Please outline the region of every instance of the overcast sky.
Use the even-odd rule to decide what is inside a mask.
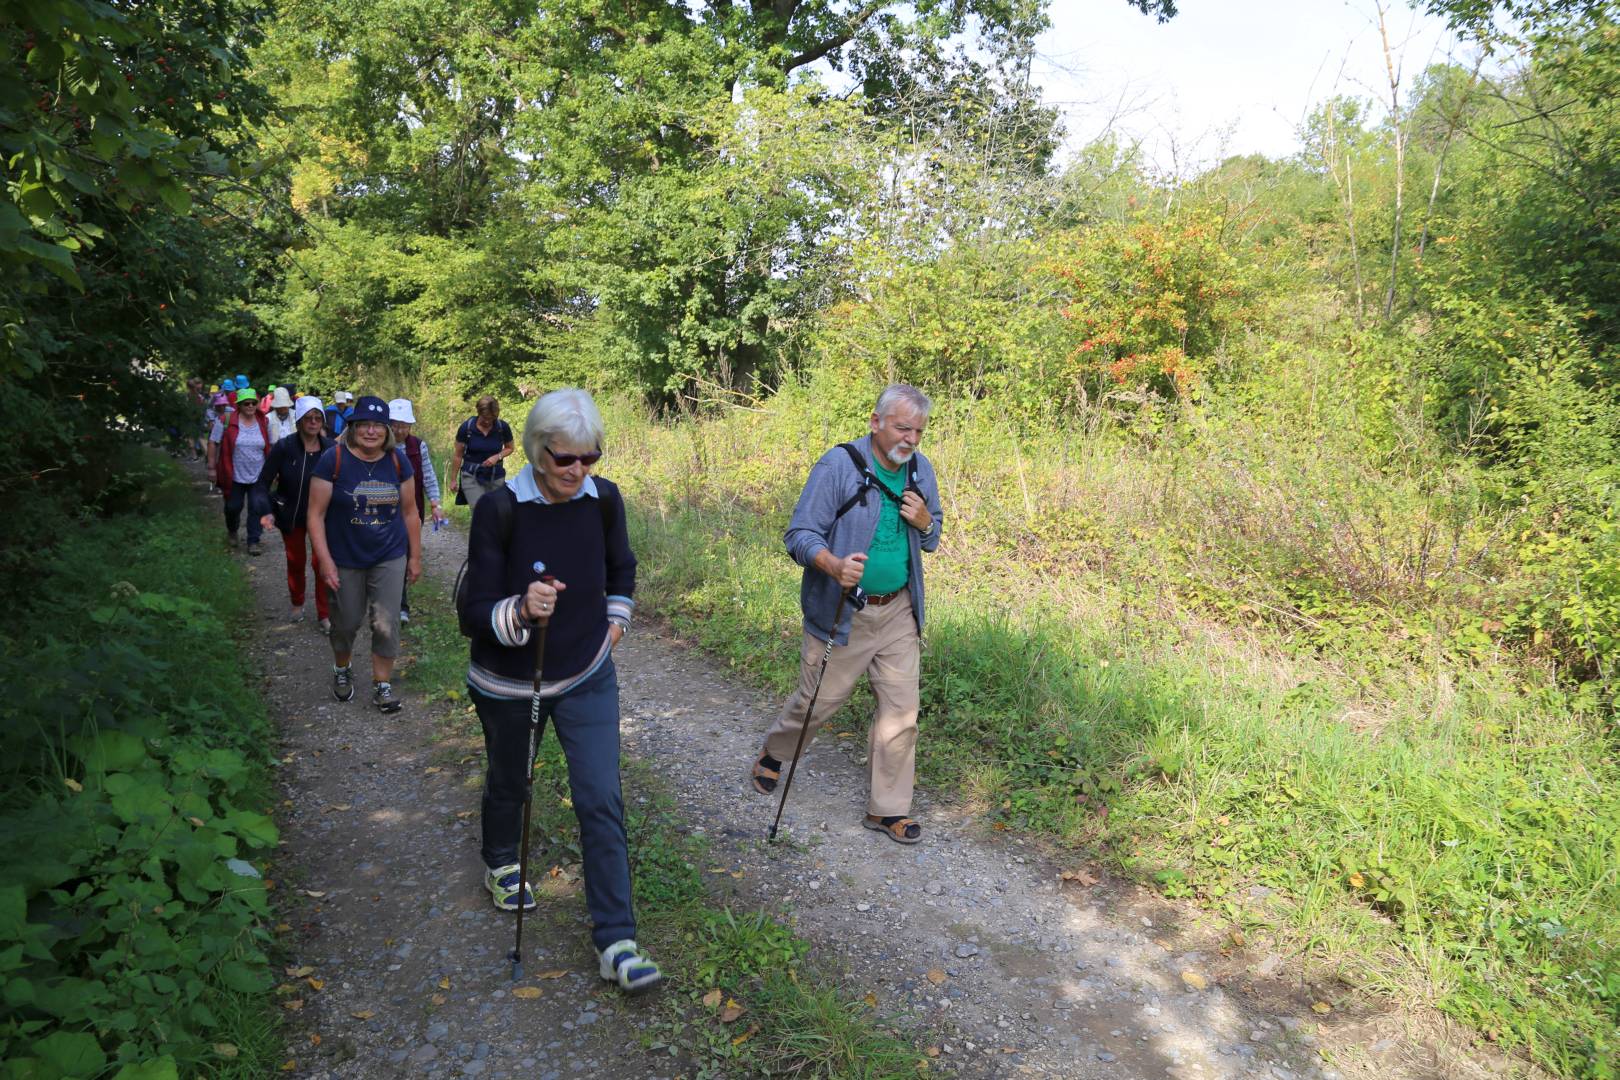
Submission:
[[[1141,142],[1149,161],[1166,170],[1179,166],[1183,173],[1231,154],[1258,152],[1278,158],[1296,149],[1295,131],[1309,104],[1336,93],[1387,98],[1387,83],[1372,0],[1178,0],[1179,15],[1163,25],[1121,0],[1052,0],[1053,29],[1040,38],[1034,72],[1048,102],[1062,107],[1072,145],[1088,142],[1109,126]],[[1452,44],[1442,20],[1396,6],[1389,16],[1392,45],[1405,60],[1403,87],[1430,62],[1443,60]]]

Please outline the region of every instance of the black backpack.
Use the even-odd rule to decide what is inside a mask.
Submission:
[[[458,571],[453,590],[453,599],[461,635],[471,638],[477,635],[478,625],[470,618],[468,596],[469,587],[467,583],[470,552]],[[504,487],[484,498],[496,499],[497,530],[503,552],[510,547],[516,503],[516,496],[510,487]],[[609,507],[606,499],[598,496],[603,527],[604,537],[609,527]]]
[[[861,483],[858,491],[842,504],[835,514],[835,522],[856,505],[865,506],[867,492],[874,488],[898,505],[901,499],[878,480],[864,457],[854,444],[845,442],[838,445],[848,454],[861,476]],[[902,491],[911,491],[924,497],[916,481],[917,469],[915,452],[907,462],[906,479]]]

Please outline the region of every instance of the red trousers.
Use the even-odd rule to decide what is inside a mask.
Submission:
[[[283,534],[287,565],[287,580],[291,603],[295,607],[302,607],[305,601],[306,527],[299,527]],[[308,558],[313,569],[316,613],[319,619],[329,619],[329,599],[327,589],[320,581],[320,567],[311,545]]]

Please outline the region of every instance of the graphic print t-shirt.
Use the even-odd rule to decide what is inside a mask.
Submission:
[[[318,460],[313,475],[334,485],[325,518],[328,546],[334,563],[340,567],[354,569],[371,567],[408,554],[401,487],[415,475],[402,451],[397,450],[375,462],[366,462],[339,444],[327,449]],[[337,464],[337,454],[342,453],[341,469]]]

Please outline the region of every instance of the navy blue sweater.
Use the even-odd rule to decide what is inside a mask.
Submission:
[[[313,477],[315,464],[322,453],[333,445],[334,440],[323,434],[318,435],[319,449],[311,454],[302,448],[300,432],[295,431],[272,444],[261,476],[268,482],[272,511],[276,526],[283,533],[306,526],[310,481]]]
[[[623,499],[613,483],[593,477],[599,498],[584,497],[558,504],[531,502],[513,504],[510,543],[502,547],[497,500],[513,498],[504,488],[481,498],[475,508],[468,543],[467,610],[478,631],[472,640],[468,683],[488,695],[524,699],[533,692],[534,658],[530,628],[517,614],[528,585],[542,576],[535,564],[565,585],[549,622],[543,668],[545,697],[565,693],[596,670],[607,656],[610,621],[627,627],[633,604],[636,560],[630,548]]]

